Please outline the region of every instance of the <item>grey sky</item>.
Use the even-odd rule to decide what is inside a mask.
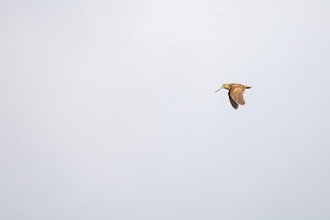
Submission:
[[[223,1],[219,0],[191,1],[186,0],[168,1],[1,1],[0,7],[0,218],[5,220],[32,219],[139,219],[143,220],[194,219],[270,219],[330,219],[330,174],[329,149],[330,102],[327,97],[330,77],[330,2],[320,0],[308,1]],[[230,105],[226,91],[214,92],[222,83],[237,82],[254,86],[245,92],[246,105],[234,110]]]

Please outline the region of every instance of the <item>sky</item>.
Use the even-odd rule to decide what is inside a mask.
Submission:
[[[5,220],[78,219],[150,220],[249,219],[257,220],[330,219],[330,147],[330,102],[327,97],[330,67],[330,2],[323,0],[283,0],[271,1],[215,0],[195,1],[181,0],[99,1],[24,1],[0,1],[0,218]],[[226,89],[214,93],[222,84],[231,82],[242,83],[254,87],[245,91],[246,104],[235,110],[230,106]]]

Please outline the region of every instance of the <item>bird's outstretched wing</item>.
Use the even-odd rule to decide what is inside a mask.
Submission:
[[[229,93],[230,97],[238,104],[243,105],[245,104],[244,96],[242,95],[244,95],[244,91],[245,91],[244,87],[240,86],[235,86],[237,87],[232,88]]]
[[[230,102],[233,108],[236,109],[238,108],[238,104],[231,98],[230,92],[229,90],[228,94]]]

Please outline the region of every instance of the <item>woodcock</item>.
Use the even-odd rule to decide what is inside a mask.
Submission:
[[[249,89],[253,87],[241,84],[234,83],[230,83],[228,84],[223,84],[219,89],[215,91],[215,93],[224,88],[225,89],[229,90],[228,94],[229,98],[231,104],[234,109],[237,109],[239,105],[245,105],[244,94],[245,89]]]

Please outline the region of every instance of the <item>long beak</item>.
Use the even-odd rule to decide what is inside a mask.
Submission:
[[[220,87],[219,89],[215,91],[215,93],[222,89],[224,87]]]

